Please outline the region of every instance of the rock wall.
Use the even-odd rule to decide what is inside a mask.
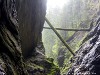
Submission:
[[[29,52],[30,53],[34,50],[37,45],[38,41],[42,41],[41,40],[42,35],[41,34],[43,27],[45,19],[44,20],[46,13],[46,0],[19,0],[21,1],[17,2],[18,18],[19,26],[21,41],[22,50],[23,54],[25,57],[29,56]]]
[[[68,73],[66,74],[69,75],[100,75],[100,70],[99,72],[100,66],[100,18],[99,18],[96,23],[96,27],[92,29],[92,30],[87,36],[84,40],[84,42],[81,46],[79,50],[76,52],[76,55],[73,59],[73,64]]]
[[[15,5],[15,0],[0,0],[0,75],[26,75],[24,70],[24,66],[22,58],[22,54],[20,41],[19,36],[18,26],[17,17],[17,13]]]
[[[43,25],[45,20],[46,8],[46,0],[0,0],[0,75],[60,75],[60,72],[58,67],[53,64],[53,59],[46,58],[44,54],[44,49],[42,41],[42,36],[41,31],[42,33]],[[16,15],[18,14],[18,16]],[[27,60],[26,58],[27,56]],[[18,10],[18,13],[17,12]],[[23,60],[24,59],[26,60]]]

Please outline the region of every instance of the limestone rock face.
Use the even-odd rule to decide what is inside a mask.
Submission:
[[[23,66],[22,55],[21,46],[19,40],[20,40],[19,37],[18,26],[17,17],[17,13],[15,5],[15,0],[0,0],[0,61],[1,59],[0,63],[0,67],[1,65],[0,70],[1,68],[0,73],[4,73],[3,72],[5,73],[0,75],[2,75],[6,74],[7,75],[17,75],[15,74],[19,75],[23,75],[23,74],[25,75]]]
[[[45,56],[45,50],[42,41],[42,34],[41,34],[43,27],[45,19],[46,9],[46,0],[0,0],[0,75],[60,75],[60,72],[58,67],[53,64],[53,59],[47,59]],[[18,17],[17,15],[18,13]]]
[[[74,60],[73,64],[69,71],[67,75],[74,75],[72,74],[77,75],[100,75],[100,18],[99,18],[96,24],[96,27],[93,29],[92,30],[87,36],[84,41],[84,42],[81,46],[79,50],[76,52],[76,56],[73,58]]]
[[[34,51],[35,47],[36,47],[38,42],[40,42],[42,38],[41,39],[42,35],[41,33],[42,31],[45,19],[46,11],[46,0],[19,0],[19,2],[17,1],[18,18],[19,26],[21,41],[21,43],[23,54],[26,58],[29,54],[30,53],[33,51]]]

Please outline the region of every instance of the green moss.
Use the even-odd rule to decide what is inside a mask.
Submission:
[[[59,75],[60,73],[60,69],[57,67],[59,66],[57,66],[53,63],[53,59],[51,58],[46,58],[45,60],[46,62],[44,67],[48,69],[47,75],[56,75],[58,71]]]
[[[59,69],[53,62],[54,59],[50,58],[43,58],[45,59],[42,59],[38,60],[40,59],[34,60],[32,62],[32,58],[31,61],[27,62],[27,69],[30,73],[30,75],[32,71],[33,73],[31,74],[35,73],[33,74],[36,75],[38,72],[38,75],[56,75],[58,72],[59,74],[60,75],[60,70]]]
[[[31,63],[26,66],[33,68],[33,70],[38,69],[44,70],[43,69],[43,67],[32,63]]]

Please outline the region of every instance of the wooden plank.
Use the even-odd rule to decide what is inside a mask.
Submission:
[[[51,28],[59,38],[62,42],[67,48],[71,53],[74,57],[75,55],[75,54],[68,44],[67,44],[61,36],[53,26],[45,16],[45,20]]]
[[[57,30],[69,31],[90,31],[90,27],[89,29],[68,29],[58,28],[54,28]],[[45,29],[51,29],[53,28],[47,27],[42,27]]]

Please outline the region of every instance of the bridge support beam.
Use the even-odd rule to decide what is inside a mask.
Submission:
[[[75,55],[75,54],[68,44],[67,44],[57,31],[49,21],[45,16],[45,20],[51,28],[59,38],[62,42],[67,48],[71,53],[74,57]]]

